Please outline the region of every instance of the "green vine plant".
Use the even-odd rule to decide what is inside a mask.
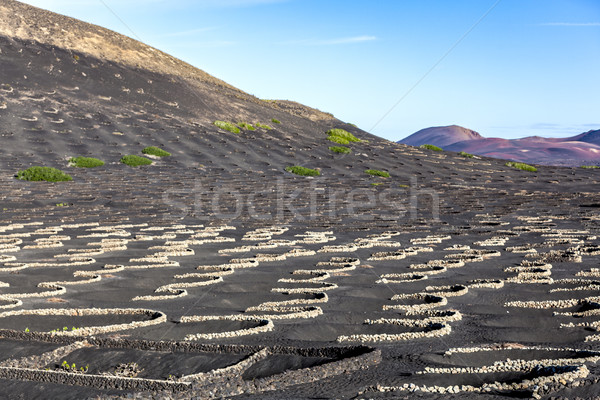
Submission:
[[[63,329],[59,328],[55,329],[51,331],[51,333],[64,332],[70,331],[68,330],[70,329],[66,326],[62,328]],[[79,329],[80,328],[72,327],[71,331],[75,331]],[[27,327],[26,332],[29,332],[28,328]]]
[[[77,373],[84,374],[88,372],[89,368],[89,364],[84,367],[77,368],[76,363],[69,364],[66,360],[64,360],[61,365],[55,369],[59,370],[72,373]]]

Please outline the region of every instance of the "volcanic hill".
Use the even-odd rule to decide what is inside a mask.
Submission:
[[[598,265],[600,261],[598,170],[541,166],[526,168],[497,159],[422,149],[381,139],[321,111],[294,102],[258,99],[158,50],[111,31],[10,0],[0,4],[0,398],[237,398],[241,399],[382,398],[590,398],[600,395]],[[72,181],[49,182],[15,179],[31,166],[54,167],[72,176]],[[128,156],[148,157],[136,168],[122,162],[140,159]],[[460,129],[462,137],[479,137],[475,132]]]
[[[544,165],[567,166],[575,167],[585,165],[598,165],[600,161],[600,130],[592,130],[572,137],[562,138],[546,138],[535,136],[518,139],[486,138],[475,132],[459,126],[433,127],[421,130],[398,142],[414,146],[429,144],[441,147],[448,151],[465,152],[483,156],[505,159],[529,163],[535,163]]]
[[[413,146],[419,146],[423,144],[431,144],[442,147],[458,142],[484,139],[479,133],[456,125],[450,125],[452,126],[426,128],[411,135],[400,141],[401,143]]]

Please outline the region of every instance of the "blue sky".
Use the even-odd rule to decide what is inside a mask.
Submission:
[[[264,99],[290,99],[333,113],[336,117],[391,140],[398,140],[420,129],[432,126],[458,124],[490,136],[510,138],[534,135],[559,137],[573,135],[592,129],[600,129],[600,0],[196,0],[26,0],[27,3],[100,25],[138,39],[186,61],[247,92]]]

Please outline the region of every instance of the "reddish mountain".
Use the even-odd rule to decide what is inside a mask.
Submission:
[[[424,144],[432,144],[441,147],[445,150],[458,152],[463,151],[473,154],[490,157],[508,159],[518,161],[548,165],[577,166],[588,164],[600,165],[600,130],[593,130],[576,136],[565,138],[547,138],[534,136],[517,139],[486,138],[471,130],[454,125],[446,127],[436,127],[424,129],[400,141],[402,143],[417,146]]]
[[[450,126],[426,128],[415,133],[400,141],[400,143],[415,146],[419,146],[423,144],[434,144],[441,147],[449,145],[453,143],[470,140],[478,140],[483,138],[480,134],[476,132],[457,125],[452,125]]]

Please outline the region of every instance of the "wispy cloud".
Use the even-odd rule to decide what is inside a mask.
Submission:
[[[215,41],[196,42],[182,43],[171,43],[167,46],[170,48],[188,48],[186,49],[193,48],[191,49],[200,48],[210,48],[227,47],[236,45],[239,43],[232,41],[217,40]]]
[[[541,26],[552,26],[571,27],[596,27],[600,26],[600,22],[550,22],[548,23],[542,23],[538,25]]]
[[[322,41],[321,44],[326,45],[348,44],[355,43],[360,43],[364,42],[373,41],[377,39],[375,36],[357,36],[355,37],[350,37],[328,40]]]
[[[176,37],[193,36],[197,34],[212,31],[218,29],[214,27],[206,27],[204,28],[200,28],[189,30],[176,32],[166,33],[159,36],[161,37]]]
[[[311,39],[294,41],[286,42],[283,44],[292,44],[314,46],[340,45],[347,44],[354,44],[368,42],[377,40],[377,37],[373,36],[363,35],[364,36],[359,36],[339,38],[332,39],[318,40]]]
[[[554,130],[559,129],[564,129],[564,126],[559,124],[553,123],[536,123],[529,126],[530,130],[531,129],[539,130],[544,129]]]

